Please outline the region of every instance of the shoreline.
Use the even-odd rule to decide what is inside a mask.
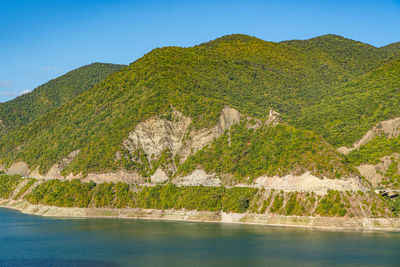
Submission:
[[[60,207],[31,204],[25,200],[14,200],[4,199],[0,201],[0,207],[16,210],[26,214],[48,217],[61,218],[104,218],[172,221],[198,222],[213,223],[226,223],[275,226],[303,228],[336,231],[373,231],[400,232],[400,218],[359,218],[308,216],[289,216],[273,214],[232,213],[205,211],[167,210],[132,208],[113,209],[111,208],[88,208]]]

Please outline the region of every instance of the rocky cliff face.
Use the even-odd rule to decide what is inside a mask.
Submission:
[[[170,119],[154,117],[144,122],[140,123],[123,143],[123,147],[132,155],[137,149],[142,149],[149,161],[159,157],[164,150],[169,150],[174,158],[177,154],[182,162],[192,153],[194,153],[209,143],[215,138],[217,138],[221,135],[233,125],[240,122],[241,115],[237,110],[227,107],[222,110],[218,123],[214,127],[207,129],[194,130],[190,128],[192,120],[178,111],[174,110]]]
[[[183,115],[180,111],[173,110],[171,114],[157,116],[149,119],[139,124],[123,143],[120,150],[116,155],[116,160],[122,160],[135,161],[154,170],[159,162],[163,160],[162,165],[151,174],[150,181],[155,182],[165,182],[175,173],[177,169],[176,165],[185,161],[189,155],[195,153],[231,128],[231,126],[240,122],[242,115],[236,110],[226,106],[222,110],[218,121],[214,127],[201,129],[194,129],[191,127],[192,119]],[[144,155],[146,159],[139,156]]]

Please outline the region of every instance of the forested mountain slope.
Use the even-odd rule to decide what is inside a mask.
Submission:
[[[399,53],[400,51],[400,42],[395,42],[397,43],[394,43],[381,47],[382,50],[386,50],[386,53],[390,54]]]
[[[168,47],[156,49],[59,107],[20,129],[9,133],[0,140],[0,160],[7,167],[18,161],[25,161],[31,170],[38,168],[41,173],[45,173],[57,163],[63,161],[63,174],[73,173],[86,175],[91,172],[114,172],[121,169],[135,171],[147,178],[164,165],[171,174],[180,169],[184,173],[200,166],[211,172],[252,177],[263,174],[279,175],[309,171],[321,177],[335,178],[358,174],[334,148],[318,135],[309,131],[297,130],[289,126],[280,126],[275,130],[262,126],[252,129],[245,124],[250,120],[262,124],[269,118],[271,109],[280,112],[284,120],[301,128],[307,128],[323,135],[334,145],[346,144],[361,135],[377,120],[396,115],[397,110],[389,108],[385,111],[375,107],[396,105],[397,59],[393,55],[395,49],[376,48],[365,44],[333,35],[322,36],[308,40],[274,43],[243,35],[229,35],[200,45],[188,48]],[[155,141],[154,136],[159,136],[160,140],[169,140],[162,150],[152,151],[146,142]],[[354,114],[343,115],[340,106],[343,101]],[[376,96],[373,108],[366,106],[369,100],[368,95]],[[352,94],[356,94],[363,107],[354,106]],[[185,153],[177,152],[176,144],[185,149]],[[235,125],[243,123],[247,126],[239,130]],[[386,93],[374,89],[385,86]],[[263,162],[271,167],[259,166],[256,162]],[[169,129],[184,129],[180,134]],[[363,118],[357,127],[353,120],[359,120]],[[291,141],[276,140],[280,136]],[[304,155],[305,158],[296,158],[292,155]],[[335,125],[339,119],[342,124]],[[269,151],[273,157],[268,159]],[[227,165],[233,159],[233,165]]]
[[[198,55],[205,54],[199,59],[192,58],[198,62],[204,62],[202,66],[190,66],[191,72],[201,76],[195,81],[200,85],[191,89],[202,94],[224,100],[224,102],[233,104],[239,111],[253,115],[265,116],[267,110],[274,109],[286,117],[290,117],[299,112],[301,108],[325,97],[337,86],[373,69],[383,62],[392,53],[369,45],[334,35],[329,35],[318,37],[308,40],[278,43],[266,42],[259,39],[243,35],[229,35],[190,49]],[[179,64],[182,57],[170,61]],[[207,75],[203,74],[203,67]],[[187,68],[189,64],[183,64]]]
[[[354,40],[348,39],[337,35],[329,34],[305,40],[300,40],[286,41],[282,42],[285,46],[298,48],[301,53],[305,54],[309,57],[315,57],[319,62],[315,64],[322,66],[321,71],[325,69],[328,64],[332,64],[334,62],[340,69],[336,74],[339,76],[338,82],[344,81],[347,77],[339,77],[342,76],[341,72],[346,72],[351,73],[353,77],[355,77],[375,68],[385,59],[400,50],[399,46],[395,44],[380,48]]]
[[[353,142],[358,140],[369,130],[376,124],[381,121],[400,116],[400,55],[388,59],[385,63],[373,70],[360,76],[345,84],[336,88],[334,92],[324,98],[314,105],[304,107],[302,112],[295,116],[292,122],[299,127],[311,129],[323,135],[332,144],[336,146],[352,146]]]
[[[262,175],[275,176],[282,176],[290,174],[296,175],[300,175],[308,171],[318,177],[326,177],[334,179],[356,175],[356,171],[346,164],[345,159],[331,146],[319,136],[312,132],[297,129],[284,123],[280,123],[276,125],[264,125],[256,129],[248,129],[242,122],[241,124],[232,126],[230,132],[223,135],[208,146],[204,148],[188,158],[178,171],[188,174],[200,166],[210,173],[216,173],[223,177],[229,174],[233,180],[242,182],[246,179],[252,180]]]
[[[98,63],[94,63],[69,72],[38,87],[31,92],[20,96],[14,99],[4,103],[0,103],[0,132],[13,129],[25,125],[57,107],[69,101],[79,94],[95,85],[106,78],[110,74],[121,69],[125,65],[121,65]]]

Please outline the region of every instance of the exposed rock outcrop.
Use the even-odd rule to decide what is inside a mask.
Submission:
[[[112,182],[116,183],[117,182],[124,182],[130,184],[135,184],[133,183],[141,184],[145,183],[145,181],[143,177],[141,177],[139,173],[135,172],[129,172],[124,170],[120,170],[116,172],[98,173],[90,173],[82,180],[85,182],[93,181],[93,182],[97,183]],[[67,176],[67,179],[82,178],[82,175],[74,176],[71,174]]]
[[[341,147],[337,150],[343,154],[347,154],[354,150],[359,148],[363,145],[367,143],[377,136],[385,135],[385,136],[389,138],[393,138],[399,136],[400,132],[400,117],[380,122],[376,125],[370,130],[358,141],[353,144],[353,147],[349,148],[345,147]]]
[[[275,125],[281,123],[282,123],[282,121],[281,117],[279,113],[272,110],[270,110],[269,116],[267,120],[266,119],[266,124],[269,125]]]
[[[28,166],[25,162],[19,161],[18,162],[14,162],[6,171],[8,174],[13,175],[20,175],[26,177],[27,177],[30,175],[30,171]]]
[[[181,164],[190,154],[192,154],[196,152],[205,146],[209,144],[215,139],[222,135],[225,131],[230,129],[234,125],[239,123],[242,116],[238,111],[229,107],[225,107],[222,111],[218,123],[214,127],[210,129],[192,130],[189,136],[179,150],[180,160]]]
[[[169,178],[165,173],[164,171],[159,168],[155,171],[155,172],[150,178],[151,183],[156,184],[168,182]]]
[[[63,179],[65,178],[61,173],[64,168],[69,165],[72,160],[81,152],[78,150],[72,152],[65,158],[60,161],[60,163],[53,165],[47,173],[43,175],[39,171],[39,167],[34,170],[30,170],[29,166],[23,161],[19,161],[12,163],[10,167],[6,170],[4,165],[0,166],[7,173],[11,175],[20,175],[26,177],[30,177],[40,179]]]
[[[363,164],[359,166],[357,166],[357,168],[362,176],[363,176],[371,183],[373,187],[377,187],[382,180],[383,182],[384,174],[392,162],[392,158],[399,160],[400,158],[400,154],[396,153],[388,156],[385,156],[381,158],[379,163],[374,165],[370,164]]]
[[[200,169],[197,169],[187,176],[179,177],[173,180],[173,183],[180,186],[201,186],[199,185],[206,186],[221,186],[221,180],[214,174],[207,174],[204,170]]]
[[[333,190],[344,191],[353,190],[355,191],[360,190],[364,191],[366,189],[361,182],[357,177],[349,177],[345,179],[331,179],[325,178],[321,179],[313,175],[309,172],[303,174],[298,176],[292,175],[287,175],[283,177],[273,176],[275,177],[262,176],[256,179],[255,180],[254,185],[261,188],[270,189],[289,191],[312,191],[321,194],[325,194],[328,189]]]
[[[209,129],[206,128],[198,130],[190,129],[192,120],[176,110],[173,110],[172,115],[170,119],[155,117],[149,119],[137,125],[135,129],[123,143],[123,148],[132,154],[138,149],[142,149],[149,161],[159,157],[164,150],[168,149],[172,154],[172,156],[178,155],[182,163],[191,153],[194,153],[220,136],[233,125],[240,123],[241,114],[236,110],[229,107],[223,107],[218,123],[213,127]]]
[[[160,156],[165,149],[169,149],[174,155],[181,148],[183,139],[191,122],[190,118],[186,117],[178,111],[174,110],[170,120],[158,117],[153,117],[137,125],[134,131],[130,133],[128,139],[123,142],[123,146],[132,154],[136,149],[141,148],[149,159]]]
[[[253,183],[247,184],[239,184],[233,185],[239,187],[252,187],[270,189],[288,191],[305,191],[314,192],[318,194],[326,194],[328,190],[346,191],[350,190],[359,191],[357,190],[365,191],[366,189],[361,180],[357,177],[349,177],[338,179],[319,178],[313,175],[309,171],[301,175],[287,175],[282,177],[276,176],[271,177],[267,176],[261,176],[255,179]],[[222,182],[220,178],[215,174],[208,174],[202,169],[196,169],[189,175],[176,177],[172,182],[177,185],[184,186],[221,186],[222,184],[227,185],[226,183]]]
[[[67,167],[80,152],[80,150],[75,150],[70,153],[67,157],[63,158],[60,162],[53,165],[46,174],[42,175],[39,171],[39,167],[29,173],[29,176],[34,178],[41,179],[65,179],[65,178],[62,174],[62,170]]]

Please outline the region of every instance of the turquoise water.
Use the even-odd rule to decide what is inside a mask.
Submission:
[[[203,266],[359,266],[400,266],[400,233],[368,232],[336,232],[306,229],[267,226],[154,221],[142,220],[98,219],[56,219],[22,214],[16,211],[0,208],[0,266]]]

